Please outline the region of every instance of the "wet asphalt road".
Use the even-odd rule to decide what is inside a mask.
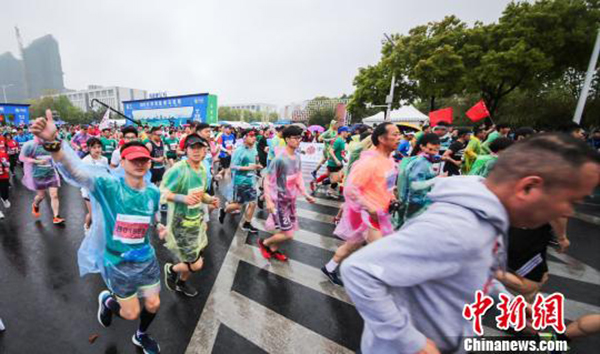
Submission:
[[[79,277],[76,258],[77,250],[83,238],[83,220],[85,208],[78,189],[66,186],[60,189],[61,213],[67,220],[64,228],[52,225],[49,201],[43,202],[41,219],[36,220],[30,215],[33,194],[15,181],[11,190],[12,209],[8,210],[6,219],[0,222],[0,268],[2,272],[0,299],[0,315],[8,329],[0,335],[0,353],[139,353],[130,342],[138,323],[114,319],[111,328],[103,329],[96,320],[97,295],[105,287],[99,275],[88,275],[84,278]],[[290,321],[324,338],[350,353],[358,348],[362,321],[352,306],[331,296],[338,294],[339,289],[332,289],[324,279],[321,292],[310,288],[310,282],[291,281],[285,270],[261,266],[261,258],[256,258],[255,236],[244,237],[239,249],[254,252],[253,256],[236,265],[229,288],[234,299],[246,298],[280,316],[284,322]],[[200,292],[196,298],[189,299],[170,292],[163,286],[161,293],[161,308],[149,332],[159,341],[163,353],[185,353],[236,233],[239,217],[231,218],[223,225],[218,224],[215,213],[209,227],[209,245],[205,255],[205,268],[190,281]],[[581,263],[574,266],[571,273],[561,276],[551,275],[546,292],[563,291],[566,297],[596,308],[600,307],[600,285],[581,281],[581,264],[600,271],[600,226],[573,219],[568,226],[572,244],[569,254]],[[263,353],[268,350],[268,341],[277,337],[277,333],[259,333],[265,341],[250,340],[240,333],[244,327],[267,328],[264,323],[239,323],[226,325],[222,322],[212,342],[194,346],[196,352],[239,353]],[[294,240],[286,248],[301,280],[318,273],[318,268],[332,256],[331,247],[327,250]],[[307,218],[300,219],[301,228],[313,234],[322,234],[330,242],[332,225],[321,220]],[[593,353],[600,345],[600,335],[573,343],[573,353]],[[329,217],[335,214],[335,207],[302,203],[299,207]],[[160,264],[170,260],[168,252],[154,240]],[[297,347],[299,352],[322,352],[314,343],[307,339],[305,347]],[[549,261],[565,263],[551,255]],[[93,344],[88,341],[93,335],[99,336]],[[259,213],[257,219],[264,220],[265,214]]]

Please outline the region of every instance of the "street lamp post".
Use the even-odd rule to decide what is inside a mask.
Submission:
[[[7,100],[6,92],[6,88],[8,88],[14,86],[14,84],[10,84],[6,85],[1,85],[2,87],[4,99],[4,103],[8,103]]]
[[[582,89],[574,115],[573,120],[575,123],[580,124],[583,112],[589,91],[591,84],[592,79],[594,74],[596,70],[596,66],[598,59],[600,51],[600,30],[599,28],[595,44],[590,61]]]
[[[385,105],[375,105],[371,103],[366,103],[367,109],[379,107],[383,107],[387,108],[386,113],[384,117],[384,121],[391,121],[391,113],[394,94],[395,80],[395,75],[392,70],[392,76],[389,95],[386,98]],[[390,42],[390,44],[394,45],[394,41],[386,34],[384,33],[386,40]]]

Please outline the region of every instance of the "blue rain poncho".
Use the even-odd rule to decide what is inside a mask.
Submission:
[[[419,155],[403,159],[400,165],[397,186],[398,200],[401,206],[394,217],[394,223],[397,229],[409,218],[419,215],[432,203],[427,195],[434,185],[437,180],[431,163],[423,153]]]
[[[150,237],[154,231],[159,209],[160,192],[154,185],[147,183],[143,189],[138,190],[127,185],[124,178],[114,176],[101,166],[84,164],[81,160],[67,143],[63,141],[62,148],[65,156],[62,162],[56,163],[59,172],[67,182],[77,187],[89,190],[92,207],[92,215],[93,223],[89,234],[84,239],[78,251],[78,262],[81,277],[89,273],[100,273],[108,286],[107,271],[109,267],[112,274],[118,273],[123,278],[134,277],[138,274],[127,274],[125,270],[133,267],[119,267],[120,263],[139,264],[155,261],[155,252],[150,243]],[[159,288],[153,288],[149,290],[158,292]]]
[[[201,163],[198,170],[194,170],[187,161],[179,161],[165,173],[160,187],[162,199],[162,203],[167,203],[168,207],[167,218],[167,227],[166,246],[180,262],[195,262],[199,257],[203,249],[207,246],[208,242],[206,233],[207,225],[205,218],[206,209],[202,203],[192,206],[182,203],[167,201],[166,197],[170,193],[185,195],[201,194],[206,201],[207,175],[205,164]]]

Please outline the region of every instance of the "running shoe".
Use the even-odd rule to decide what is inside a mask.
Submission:
[[[311,172],[311,175],[315,181],[317,178],[317,171],[315,170]]]
[[[0,319],[0,332],[2,332],[6,330],[5,326],[1,318]]]
[[[226,214],[225,209],[221,208],[219,210],[219,216],[218,218],[220,223],[223,224],[224,222],[224,221]]]
[[[1,210],[0,212],[0,220],[5,218],[5,216],[2,212]]]
[[[8,199],[6,200],[2,199],[2,202],[5,208],[7,209],[11,207],[11,204],[9,200]]]
[[[36,206],[34,202],[32,205],[32,215],[37,218],[40,217],[40,212],[39,205]]]
[[[170,269],[172,265],[172,263],[166,263],[164,267],[164,270],[165,284],[168,289],[172,291],[176,291],[176,284],[178,276],[177,273],[171,271]]]
[[[283,262],[287,262],[288,258],[285,254],[278,250],[279,251],[272,251],[272,255],[274,256],[276,260]]]
[[[260,238],[259,237],[257,242],[262,255],[265,259],[269,259],[272,257],[273,253],[268,247],[264,245],[263,240]]]
[[[242,226],[241,227],[242,230],[245,231],[252,233],[258,233],[259,230],[253,226],[250,222],[244,222]]]
[[[328,271],[324,265],[321,269],[321,270],[328,278],[334,285],[342,286],[343,287],[344,285],[338,272],[337,271],[331,272]]]
[[[99,294],[98,299],[98,309],[97,318],[99,323],[105,328],[110,326],[112,321],[112,312],[106,305],[106,301],[111,295],[108,290],[104,290]]]
[[[160,353],[160,349],[158,343],[151,337],[146,333],[140,333],[142,334],[135,333],[132,338],[133,344],[142,349],[144,354],[155,354]]]
[[[176,284],[175,289],[176,291],[181,293],[189,297],[194,297],[198,295],[198,294],[197,290],[186,282],[180,281],[179,280]]]
[[[57,225],[61,225],[65,223],[65,219],[61,217],[60,216],[59,214],[58,216],[54,217],[53,218],[53,224]]]

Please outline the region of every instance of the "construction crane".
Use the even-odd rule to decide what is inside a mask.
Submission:
[[[15,25],[16,38],[18,43],[20,55],[21,55],[21,64],[23,68],[23,73],[24,77],[23,80],[25,91],[27,95],[28,98],[31,98],[31,96],[28,83],[28,73],[27,66],[25,60],[25,54],[23,42],[19,28]]]

